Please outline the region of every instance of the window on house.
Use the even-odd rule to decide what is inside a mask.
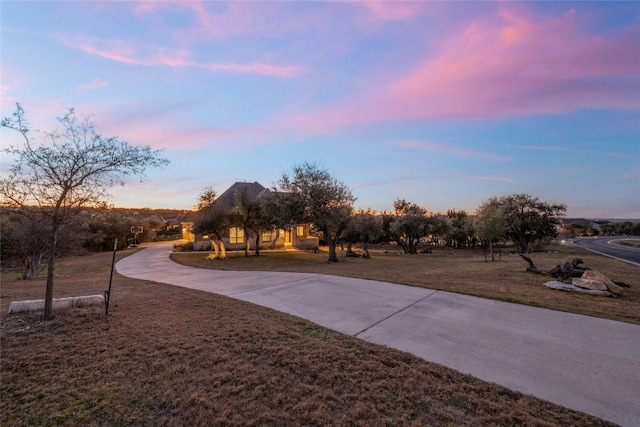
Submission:
[[[264,242],[270,242],[272,238],[272,234],[271,231],[267,231],[262,233],[261,240]]]
[[[236,227],[232,227],[229,232],[229,242],[232,244],[240,243],[244,243],[244,230],[241,228]]]
[[[302,225],[298,225],[296,231],[296,235],[300,237],[303,237],[304,235],[304,226]]]

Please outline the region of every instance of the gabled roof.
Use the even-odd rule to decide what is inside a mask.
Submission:
[[[166,219],[166,224],[169,226],[177,225],[181,223],[187,222],[191,222],[194,220],[194,216],[195,216],[193,212],[187,212],[189,213],[184,213],[177,216],[173,218]]]
[[[248,196],[249,200],[253,201],[258,199],[270,191],[257,182],[250,183],[246,182],[236,182],[220,195],[216,199],[215,204],[227,210],[232,210],[236,208],[237,204],[237,196],[240,191],[246,191]]]

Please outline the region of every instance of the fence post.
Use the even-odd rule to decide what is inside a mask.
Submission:
[[[105,315],[108,315],[109,306],[112,284],[113,272],[115,263],[115,259],[116,255],[118,240],[116,237],[115,239],[113,251],[112,262],[108,290],[104,291],[105,301]]]

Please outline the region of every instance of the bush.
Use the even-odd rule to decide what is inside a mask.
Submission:
[[[157,230],[156,232],[156,236],[181,236],[183,231],[179,228],[170,228],[172,229]]]
[[[177,244],[173,246],[173,251],[176,252],[184,252],[193,251],[193,242],[189,242],[181,244]]]
[[[543,238],[538,240],[538,241],[530,243],[528,252],[544,252],[546,248],[551,242],[553,239],[550,237],[547,237]]]

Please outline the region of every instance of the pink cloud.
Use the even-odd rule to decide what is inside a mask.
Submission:
[[[70,47],[81,50],[89,54],[97,56],[114,61],[132,65],[140,65],[152,67],[160,66],[198,68],[204,69],[215,72],[223,72],[247,74],[258,74],[282,78],[294,78],[302,71],[302,67],[294,66],[281,66],[257,62],[248,64],[199,62],[188,60],[189,53],[185,51],[173,50],[169,52],[159,49],[148,48],[144,50],[151,50],[152,54],[145,57],[141,54],[131,45],[126,45],[122,43],[112,43],[112,46],[104,48],[94,46],[90,44],[74,42],[64,39],[63,42]]]
[[[93,113],[92,121],[100,134],[119,137],[135,145],[148,145],[152,147],[170,150],[198,149],[204,147],[226,149],[230,147],[239,151],[267,143],[279,129],[256,126],[222,127],[194,122],[183,116],[193,109],[202,107],[200,101],[176,102],[166,99],[158,98],[143,101],[113,104],[88,104],[76,106],[76,111],[79,116],[87,112]],[[65,110],[56,111],[58,116]]]
[[[457,146],[453,144],[446,144],[415,140],[403,140],[395,142],[399,145],[406,148],[438,152],[456,156],[469,157],[477,157],[490,159],[500,161],[507,161],[513,159],[509,157],[501,156]]]
[[[101,134],[115,136],[136,145],[149,145],[155,149],[180,150],[208,148],[218,147],[222,149],[232,146],[237,149],[245,149],[253,145],[265,143],[266,136],[258,129],[247,128],[233,129],[226,129],[213,126],[208,127],[200,125],[187,123],[180,125],[173,123],[158,121],[143,117],[128,120],[127,125],[101,120],[102,114],[94,120]]]
[[[640,70],[640,58],[632,53],[637,47],[637,28],[626,32],[617,39],[591,35],[580,27],[581,21],[572,10],[560,18],[555,17],[539,19],[504,10],[497,15],[474,22],[463,32],[448,42],[436,58],[428,59],[410,73],[391,85],[387,95],[397,102],[413,107],[421,115],[443,115],[477,117],[539,113],[556,113],[585,108],[634,108],[638,106],[638,99],[625,91],[629,89],[608,81],[613,77],[621,77],[637,81],[636,75]]]
[[[640,176],[640,168],[634,168],[620,176],[616,177],[616,180],[624,180],[636,178]]]
[[[426,3],[416,2],[394,2],[379,0],[370,0],[357,3],[368,10],[370,19],[377,21],[387,21],[406,20],[416,15],[424,9]]]
[[[96,78],[92,82],[76,86],[76,89],[83,91],[99,89],[104,87],[108,85],[108,83],[104,80]]]
[[[640,87],[640,57],[637,53],[640,25],[622,29],[606,36],[590,33],[588,19],[571,10],[560,16],[539,16],[505,7],[501,10],[469,22],[461,31],[446,39],[435,53],[430,53],[412,69],[399,71],[394,77],[370,86],[370,92],[352,95],[321,111],[298,114],[289,121],[294,125],[321,130],[338,126],[405,120],[415,120],[439,118],[465,118],[474,119],[536,114],[559,114],[584,109],[640,109],[638,94]]]
[[[291,6],[285,3],[271,2],[246,2],[242,1],[228,2],[194,1],[172,2],[150,1],[136,3],[133,10],[144,20],[153,15],[158,16],[162,13],[170,14],[175,11],[186,12],[192,19],[192,24],[175,31],[176,38],[185,40],[204,39],[218,41],[237,36],[251,35],[270,36],[298,31],[307,31],[311,28],[318,29],[330,24],[332,18],[330,15],[315,11],[303,15],[297,14]]]
[[[185,2],[196,14],[201,27],[211,36],[218,38],[223,38],[231,35],[244,34],[255,31],[256,28],[260,28],[263,25],[260,18],[251,7],[247,8],[247,5],[237,2],[228,3],[225,11],[221,13],[214,13],[209,11],[201,1]]]
[[[242,73],[253,74],[261,74],[283,78],[294,78],[302,71],[302,67],[294,66],[276,66],[260,63],[245,64],[227,63],[223,64],[217,63],[212,63],[210,64],[203,64],[193,65],[215,71],[222,71]]]
[[[7,105],[9,110],[14,111],[16,99],[12,96],[19,91],[19,90],[29,86],[27,77],[25,73],[18,69],[15,69],[15,65],[2,62],[1,75],[2,75],[0,89],[1,87],[0,96],[0,104],[3,110]]]

